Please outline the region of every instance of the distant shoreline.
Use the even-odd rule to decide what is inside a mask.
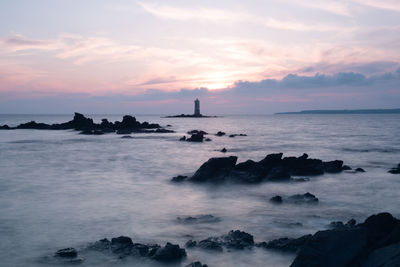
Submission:
[[[181,114],[179,115],[165,116],[161,118],[213,118],[222,117],[220,116],[213,116],[197,115],[185,114]]]
[[[400,114],[400,108],[398,109],[366,109],[346,110],[305,110],[298,112],[284,112],[274,113],[277,114]]]

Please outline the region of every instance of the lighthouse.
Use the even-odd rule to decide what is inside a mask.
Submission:
[[[194,116],[201,116],[200,109],[200,101],[196,98],[194,101]]]

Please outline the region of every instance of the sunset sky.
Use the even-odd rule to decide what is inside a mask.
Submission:
[[[305,109],[400,108],[400,2],[396,0],[344,0],[334,1],[302,0],[205,1],[99,0],[1,0],[0,8],[0,113],[69,113],[75,111],[90,113],[118,113],[157,114],[192,113],[193,98],[199,97],[204,113],[233,114],[264,114],[282,111],[295,111]]]

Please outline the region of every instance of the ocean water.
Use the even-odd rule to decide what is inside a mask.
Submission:
[[[258,116],[228,116],[217,118],[162,118],[158,116],[137,116],[137,120],[169,125],[177,133],[159,134],[132,134],[133,139],[121,139],[119,135],[85,136],[73,131],[20,130],[0,131],[0,262],[0,266],[53,266],[55,262],[47,262],[46,256],[52,256],[56,250],[68,247],[80,248],[96,240],[124,235],[131,236],[134,242],[163,244],[170,242],[182,245],[189,239],[200,240],[209,237],[225,234],[230,230],[242,230],[252,234],[257,242],[283,237],[296,237],[327,228],[331,221],[355,219],[360,222],[371,214],[387,211],[400,218],[400,177],[386,172],[400,162],[400,115],[370,115],[280,115]],[[173,176],[193,173],[200,165],[211,157],[237,155],[239,163],[248,159],[261,160],[268,153],[284,152],[284,156],[299,156],[305,152],[311,157],[326,160],[342,159],[348,166],[365,168],[366,173],[353,173],[327,174],[310,178],[309,182],[268,182],[256,185],[200,185],[188,183],[174,184],[169,181]],[[254,248],[250,250],[213,253],[195,249],[187,249],[188,257],[179,267],[197,260],[210,266],[289,266],[295,255]],[[132,259],[116,260],[105,255],[93,253],[82,255],[86,259],[80,266],[162,266],[152,261]],[[32,120],[49,123],[69,121],[73,115],[0,115],[0,124],[14,125]],[[212,134],[222,130],[228,134],[244,133],[248,136],[231,138],[210,135],[212,141],[201,143],[179,142],[178,139],[188,131],[199,128]],[[302,194],[307,192],[315,194],[319,199],[318,205],[273,204],[268,201],[274,195]],[[184,224],[177,222],[177,216],[195,216],[202,214],[211,214],[220,218],[220,223]],[[98,121],[102,118],[121,120],[123,116],[107,115],[88,115]],[[229,151],[224,154],[218,151],[224,147]]]

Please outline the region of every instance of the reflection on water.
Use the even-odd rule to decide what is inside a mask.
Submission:
[[[225,234],[230,230],[239,229],[253,234],[258,242],[284,236],[297,237],[326,227],[333,220],[363,219],[372,213],[388,211],[399,217],[398,209],[400,178],[386,172],[400,161],[400,137],[399,115],[276,115],[272,116],[230,116],[221,118],[185,119],[144,116],[137,119],[166,125],[171,124],[176,133],[168,134],[134,134],[132,139],[121,139],[119,135],[82,136],[73,131],[49,131],[27,130],[0,131],[0,233],[5,241],[0,243],[0,255],[3,266],[43,266],[40,257],[68,246],[78,247],[101,238],[128,235],[137,242],[166,244],[167,240],[182,245],[189,239],[198,239]],[[347,165],[365,168],[366,173],[325,174],[303,183],[264,183],[260,185],[213,185],[171,184],[170,178],[179,174],[190,174],[210,157],[236,155],[240,161],[262,159],[267,153],[282,152],[290,156],[298,156],[305,152],[312,157],[326,160],[343,159]],[[199,250],[189,250],[187,262],[199,260],[212,266],[248,265],[257,266],[288,266],[294,256],[256,248],[250,251],[213,254]],[[319,205],[273,205],[267,200],[274,195],[289,195],[310,192],[320,199]],[[210,133],[221,131],[231,134],[246,133],[246,137],[210,136],[212,142],[194,143],[177,141],[186,131],[200,129]],[[49,123],[68,121],[72,116],[10,116],[0,115],[0,124],[12,125],[32,120]],[[200,214],[211,214],[222,219],[217,223],[191,224],[177,223],[177,216],[192,216]],[[87,256],[83,266],[99,266],[103,256]],[[120,120],[121,116],[97,116],[96,120],[106,117],[110,120]],[[141,266],[157,266],[152,262],[139,262]],[[121,266],[133,265],[128,261],[117,263]],[[224,147],[229,151],[224,154],[218,151]],[[112,264],[106,260],[104,267]]]

